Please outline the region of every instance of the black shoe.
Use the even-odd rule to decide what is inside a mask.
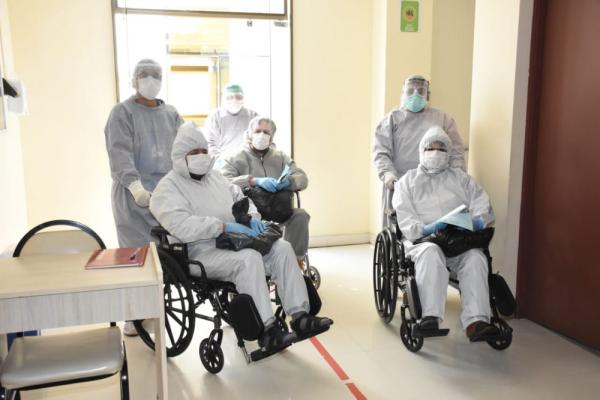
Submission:
[[[438,318],[436,317],[431,316],[427,316],[422,318],[418,325],[419,325],[419,329],[422,331],[428,331],[437,330],[439,329],[439,325]]]
[[[279,325],[274,324],[267,328],[263,333],[258,339],[258,343],[259,347],[267,349],[276,348],[282,348],[291,345],[294,339],[294,335],[283,331]]]
[[[291,327],[296,336],[296,342],[315,336],[328,330],[333,323],[332,319],[324,317],[318,317],[305,313],[291,322]]]
[[[496,339],[500,334],[500,330],[495,326],[484,321],[476,321],[468,326],[466,330],[466,334],[470,341],[473,342],[486,341],[490,339]]]

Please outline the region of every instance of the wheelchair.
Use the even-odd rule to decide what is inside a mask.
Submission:
[[[425,337],[447,336],[450,329],[439,329],[433,332],[420,332],[417,322],[422,317],[421,308],[415,275],[415,267],[413,261],[406,256],[401,231],[398,227],[395,212],[388,212],[392,223],[378,234],[374,247],[373,262],[373,283],[375,306],[380,317],[386,325],[393,319],[397,303],[398,289],[401,293],[401,317],[400,336],[405,347],[412,352],[418,352],[423,346]],[[490,284],[490,304],[492,313],[491,322],[500,332],[498,336],[486,341],[495,350],[503,350],[509,347],[512,341],[512,329],[505,320],[501,319],[497,304],[497,297]],[[487,247],[483,250],[488,262],[488,282],[493,278],[492,267],[492,258]],[[451,274],[449,284],[459,291],[458,280]]]
[[[310,264],[308,252],[304,256],[304,262],[305,268],[303,271],[303,275],[312,281],[313,285],[314,285],[315,289],[319,289],[321,282],[321,277],[320,273],[316,267]],[[295,191],[296,204],[296,208],[301,208],[301,204],[299,191]]]
[[[257,340],[265,329],[252,298],[246,294],[238,294],[233,283],[209,279],[202,263],[188,258],[187,243],[169,243],[169,232],[161,227],[154,227],[151,231],[152,236],[158,238],[157,250],[163,271],[165,326],[167,347],[166,352],[168,357],[174,357],[181,354],[189,347],[194,334],[196,319],[206,320],[213,323],[213,328],[208,337],[202,340],[199,347],[199,356],[203,365],[208,372],[215,374],[221,371],[224,365],[224,356],[221,346],[223,336],[222,321],[233,327],[237,342],[247,363],[255,362],[270,356],[282,350],[292,344],[269,348],[260,348],[249,353],[244,342]],[[286,316],[275,289],[273,301],[276,305],[275,322],[284,332],[291,332],[285,320]],[[150,348],[154,350],[155,344],[152,334],[144,327],[143,320],[138,320],[133,322],[141,340]],[[320,308],[320,300],[316,291],[306,279],[310,304],[310,313],[315,316]],[[208,301],[213,309],[214,315],[203,315],[196,310]],[[201,277],[191,276],[188,266],[191,264],[197,265],[201,271]]]

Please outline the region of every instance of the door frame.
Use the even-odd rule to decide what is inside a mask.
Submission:
[[[532,256],[531,252],[532,242],[531,238],[532,232],[531,226],[533,219],[533,200],[535,177],[537,138],[539,123],[539,97],[541,93],[545,23],[547,11],[547,0],[534,0],[531,39],[529,74],[525,134],[523,172],[521,210],[519,233],[519,246],[517,270],[517,296],[518,300],[517,317],[527,317],[529,300],[528,283],[530,279],[528,265]]]

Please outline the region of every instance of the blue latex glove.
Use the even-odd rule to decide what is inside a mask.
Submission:
[[[280,180],[277,184],[276,189],[277,187],[277,191],[279,191],[286,188],[290,186],[290,182],[287,176],[284,179]]]
[[[260,187],[269,192],[273,193],[277,191],[277,180],[274,178],[267,177],[264,177],[260,178],[255,178],[256,186]]]
[[[482,217],[478,216],[480,217],[476,217],[472,219],[473,228],[475,231],[482,230],[486,228],[486,226],[485,222]]]
[[[251,229],[255,231],[257,235],[260,234],[264,232],[266,228],[263,222],[260,220],[256,218],[252,217],[250,223],[250,225]]]
[[[224,231],[227,233],[241,233],[253,237],[257,235],[256,231],[244,225],[237,223],[226,223],[225,226]]]
[[[440,222],[434,223],[436,222],[424,226],[424,227],[422,232],[423,236],[427,236],[438,231],[443,229],[446,228],[447,224],[442,222]]]

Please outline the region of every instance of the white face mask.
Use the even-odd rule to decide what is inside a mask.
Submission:
[[[161,86],[161,80],[149,76],[138,80],[138,92],[145,98],[149,100],[154,100],[158,94],[160,90]]]
[[[266,149],[269,147],[271,138],[270,135],[261,132],[259,133],[253,133],[252,136],[252,145],[256,150],[260,150],[261,151]]]
[[[231,114],[235,114],[239,113],[239,112],[243,106],[243,101],[239,100],[226,100],[225,109]]]
[[[198,175],[204,175],[209,172],[212,167],[213,163],[213,157],[207,154],[198,154],[194,155],[188,155],[186,158],[189,171],[193,174]]]
[[[420,162],[423,167],[425,167],[428,172],[440,172],[448,166],[449,156],[447,152],[440,151],[436,150],[432,150],[428,151],[424,151]]]

